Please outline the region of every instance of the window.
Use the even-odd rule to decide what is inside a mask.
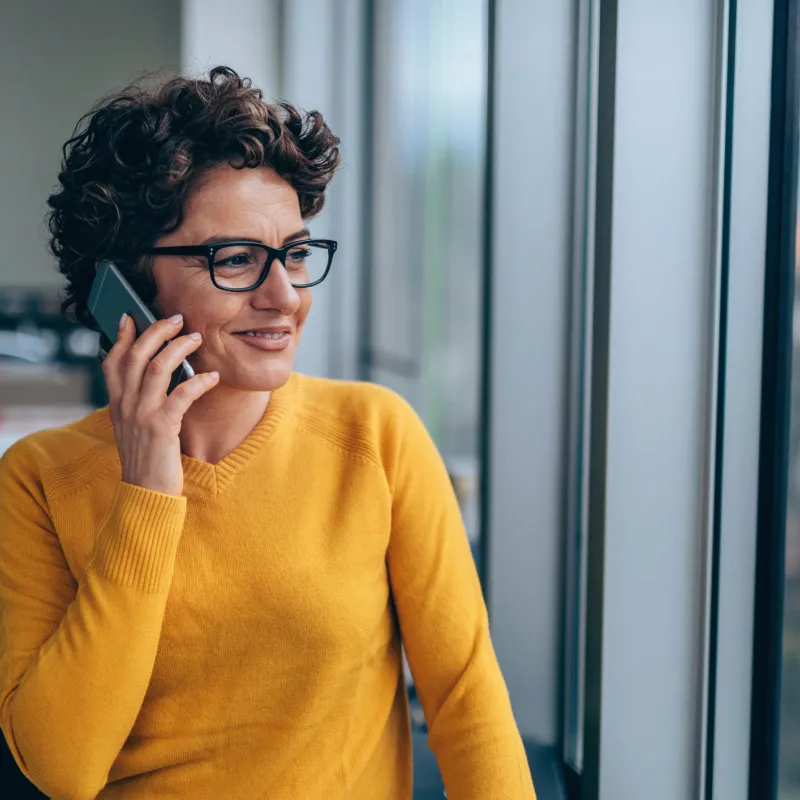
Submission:
[[[367,298],[370,330],[368,377],[400,392],[416,407],[444,457],[462,508],[465,525],[477,557],[479,534],[479,471],[482,314],[483,224],[487,64],[486,0],[405,1],[375,3],[374,87],[373,236],[371,295]]]
[[[800,260],[800,219],[798,219],[795,240],[795,283],[792,334],[792,364],[790,430],[785,539],[785,570],[781,694],[779,793],[781,800],[800,797],[800,281],[796,280]]]
[[[774,800],[788,800],[800,796],[800,293],[796,276],[800,259],[800,224],[798,220],[798,169],[800,105],[800,1],[780,0],[775,5],[773,57],[769,199],[765,279],[764,328],[764,367],[762,380],[758,544],[754,637],[750,783],[750,795]]]

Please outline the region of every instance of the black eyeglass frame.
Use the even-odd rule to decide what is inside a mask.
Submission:
[[[291,242],[280,248],[274,248],[260,242],[248,240],[235,240],[206,245],[171,246],[151,248],[145,252],[150,255],[201,255],[206,257],[207,265],[212,282],[215,287],[223,291],[236,292],[246,292],[255,290],[266,280],[272,265],[277,259],[286,270],[285,260],[290,250],[303,245],[322,245],[328,249],[328,262],[322,277],[310,283],[302,284],[291,283],[294,288],[309,288],[317,285],[324,281],[330,270],[335,252],[338,246],[338,241],[326,239],[306,239]],[[249,287],[243,288],[235,288],[222,286],[217,283],[215,275],[214,264],[217,251],[231,246],[257,246],[266,251],[268,256],[261,274],[256,283]]]

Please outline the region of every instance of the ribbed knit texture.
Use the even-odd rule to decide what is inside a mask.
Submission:
[[[35,434],[14,445],[0,460],[0,724],[20,769],[47,795],[58,798],[268,798],[272,800],[406,800],[411,797],[412,769],[409,719],[401,656],[401,634],[450,800],[532,800],[534,794],[526,759],[490,640],[486,611],[458,507],[444,465],[417,415],[400,397],[379,386],[294,377],[272,395],[265,415],[243,443],[214,466],[183,455],[185,496],[173,497],[123,483],[107,408],[71,425]]]

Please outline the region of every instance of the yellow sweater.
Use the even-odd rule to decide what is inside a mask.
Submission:
[[[489,636],[486,610],[457,505],[443,463],[417,415],[398,395],[376,385],[328,381],[294,375],[286,386],[274,392],[263,418],[245,441],[217,465],[184,456],[185,496],[170,496],[123,483],[107,407],[71,425],[37,433],[15,444],[0,460],[0,721],[19,768],[43,791],[54,798],[265,798],[269,800],[401,800],[411,797],[412,771],[409,717],[401,658],[401,633],[450,800],[532,800],[534,793],[528,766]]]

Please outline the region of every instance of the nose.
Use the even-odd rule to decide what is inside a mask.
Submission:
[[[274,309],[280,311],[283,316],[292,316],[299,308],[301,301],[298,291],[292,286],[286,271],[278,259],[274,259],[271,265],[265,280],[259,287],[251,292],[253,306],[260,309]]]

